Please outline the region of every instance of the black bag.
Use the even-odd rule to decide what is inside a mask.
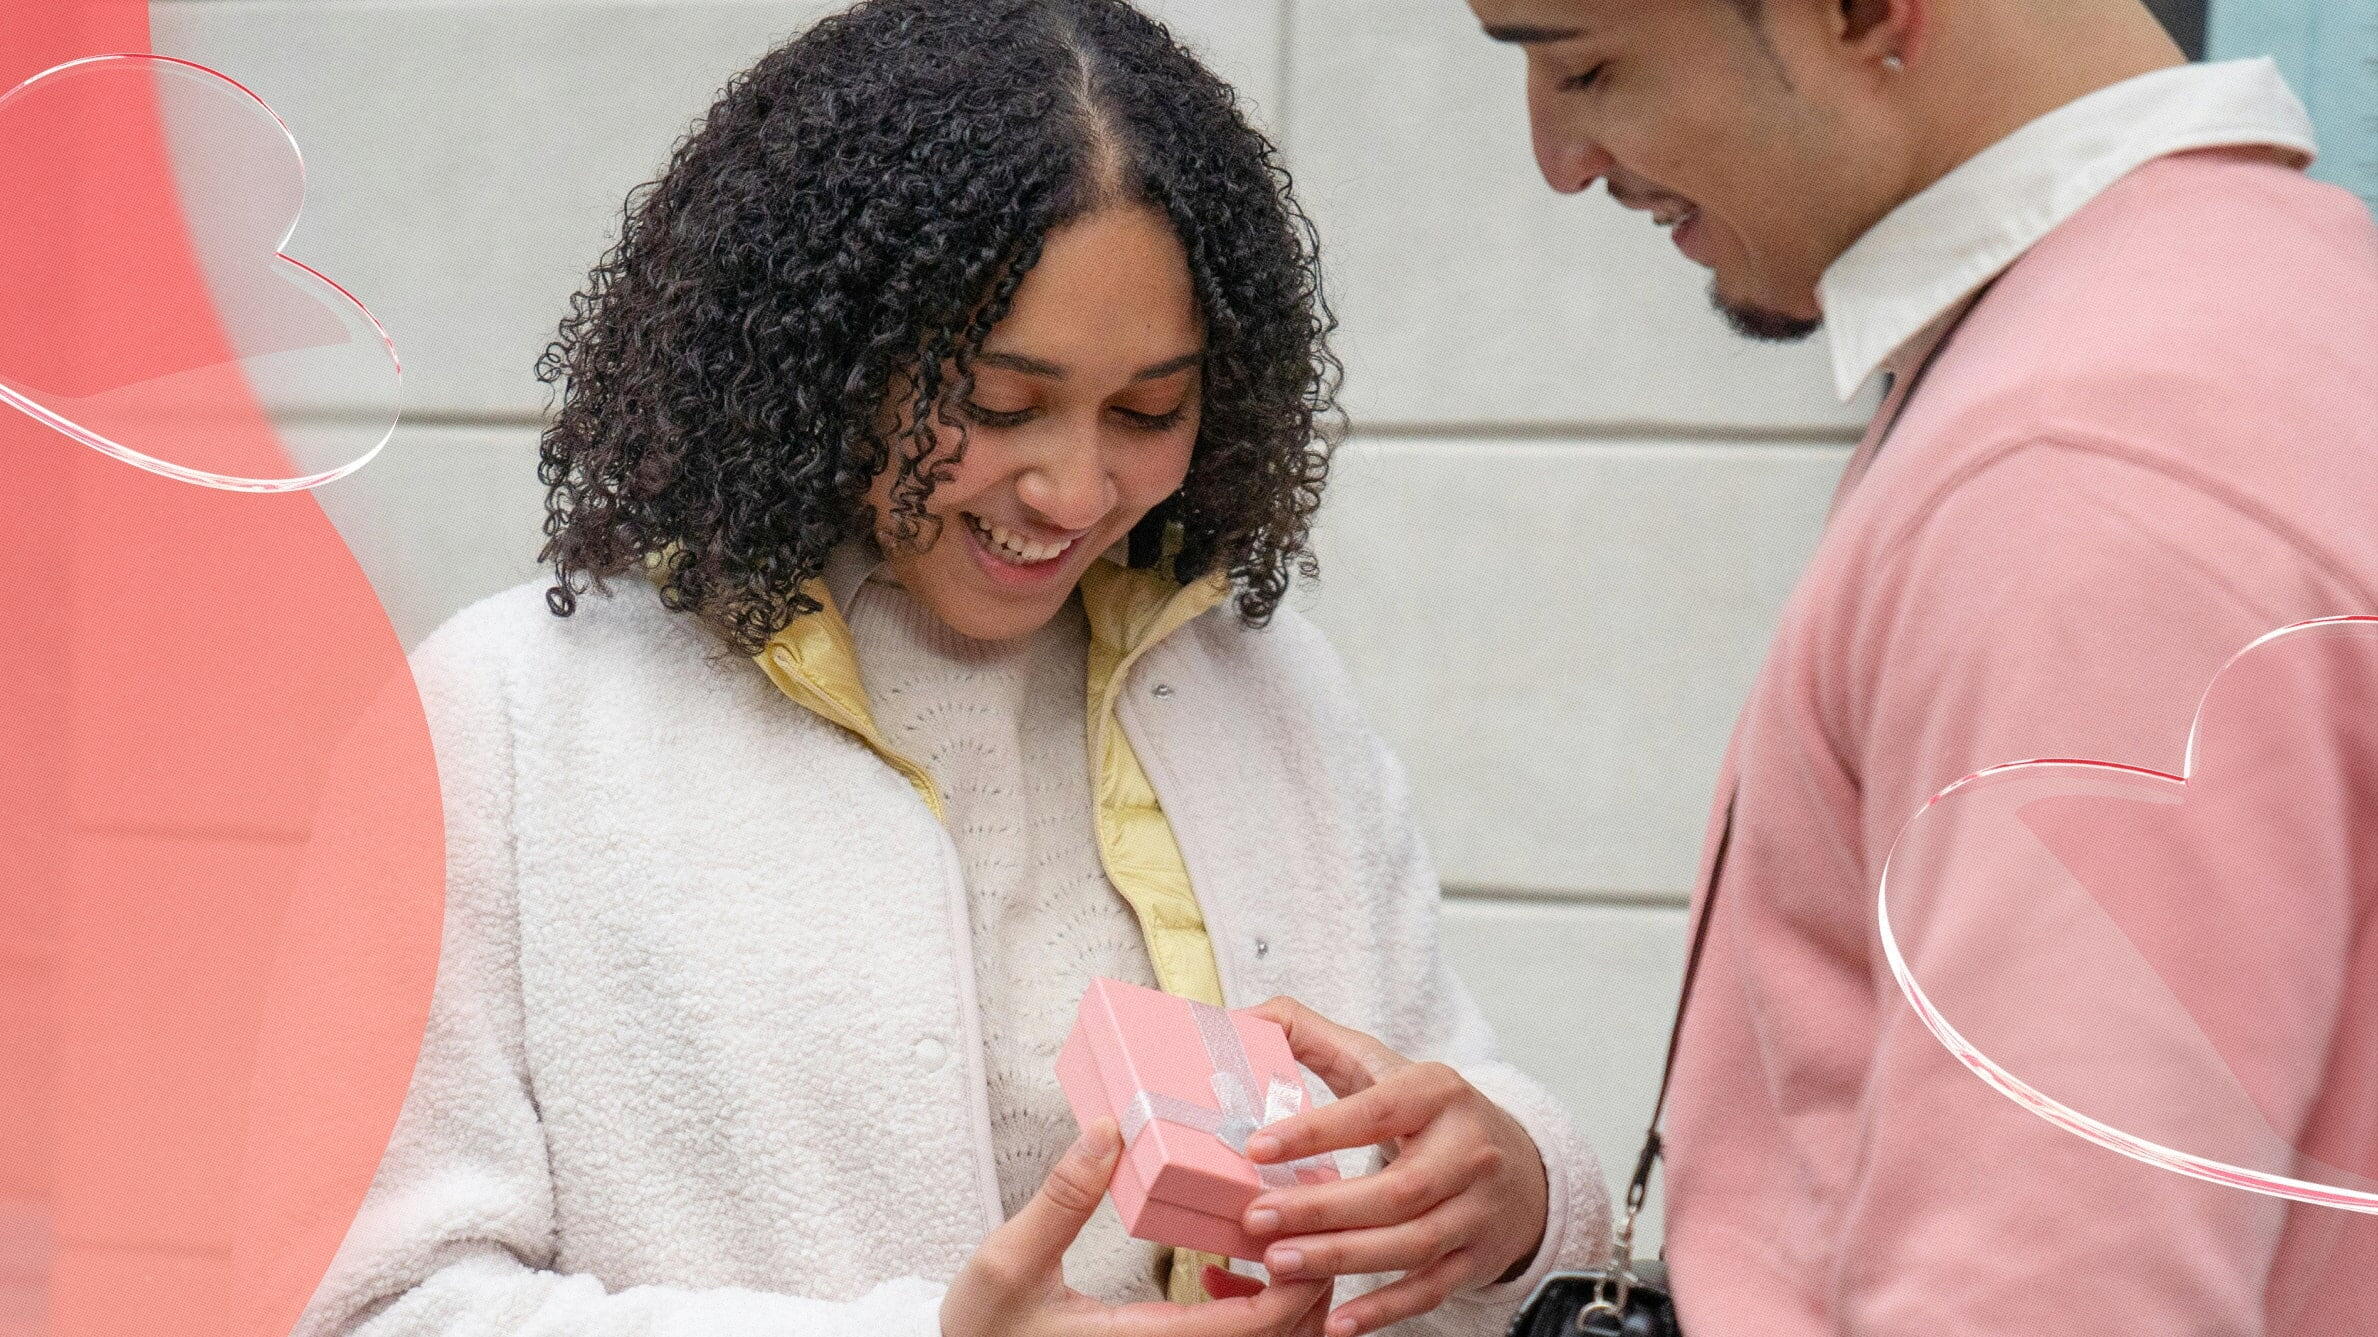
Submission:
[[[1511,1331],[1512,1337],[1682,1337],[1673,1303],[1666,1291],[1664,1265],[1643,1260],[1617,1276],[1605,1271],[1554,1274],[1545,1280],[1526,1303]]]

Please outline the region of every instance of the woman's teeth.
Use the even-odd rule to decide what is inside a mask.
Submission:
[[[1062,543],[1037,543],[1022,535],[991,524],[979,517],[970,514],[965,517],[975,532],[992,552],[1015,565],[1031,565],[1051,560],[1067,551],[1072,546],[1073,540]]]
[[[1657,225],[1664,227],[1675,227],[1696,217],[1698,212],[1697,207],[1668,208],[1654,213],[1654,220]]]

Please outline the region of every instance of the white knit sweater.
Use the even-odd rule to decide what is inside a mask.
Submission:
[[[1089,626],[1078,600],[1069,600],[1044,628],[1011,641],[983,642],[958,634],[880,568],[843,604],[876,724],[894,749],[924,765],[940,789],[967,892],[995,1170],[1004,1214],[1011,1215],[1031,1197],[1078,1131],[1054,1069],[1088,979],[1102,976],[1151,987],[1158,983],[1137,917],[1105,873],[1096,845],[1086,722]],[[1109,1303],[1162,1300],[1172,1251],[1129,1236],[1111,1203],[1102,1203],[1066,1256],[1072,1286]]]
[[[950,837],[905,781],[852,736],[788,700],[754,667],[632,581],[556,620],[533,581],[467,608],[420,647],[413,664],[438,756],[449,829],[447,935],[428,1031],[408,1102],[363,1212],[298,1331],[502,1337],[809,1337],[936,1333],[943,1286],[1000,1217],[965,891]],[[1530,1129],[1550,1178],[1549,1242],[1528,1277],[1461,1296],[1404,1332],[1491,1334],[1544,1269],[1588,1263],[1607,1237],[1607,1200],[1599,1166],[1545,1091],[1492,1056],[1491,1035],[1436,950],[1437,887],[1410,819],[1402,773],[1358,715],[1340,665],[1311,626],[1285,609],[1265,630],[1242,627],[1224,606],[1195,619],[1137,660],[1121,700],[1121,721],[1167,812],[1203,907],[1231,1006],[1286,992],[1410,1055],[1450,1061]]]

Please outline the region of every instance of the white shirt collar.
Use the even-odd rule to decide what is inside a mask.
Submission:
[[[2311,119],[2269,58],[2171,67],[2123,81],[2049,112],[1979,153],[1888,213],[1828,268],[1819,287],[1839,396],[1849,402],[1902,348],[2128,172],[2158,157],[2196,149],[2252,145],[2293,149],[2308,164],[2315,151]]]

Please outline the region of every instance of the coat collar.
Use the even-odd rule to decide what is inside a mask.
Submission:
[[[937,816],[945,815],[936,785],[924,767],[894,750],[878,729],[865,691],[854,640],[843,610],[883,559],[872,543],[852,540],[834,550],[823,573],[805,584],[804,591],[820,604],[819,612],[798,618],[770,637],[753,660],[788,698],[857,736],[907,779]],[[1110,714],[1129,668],[1143,654],[1190,621],[1224,601],[1231,590],[1227,573],[1219,572],[1185,585],[1158,570],[1126,567],[1111,552],[1090,563],[1079,586],[1091,640],[1088,682],[1093,720]]]

